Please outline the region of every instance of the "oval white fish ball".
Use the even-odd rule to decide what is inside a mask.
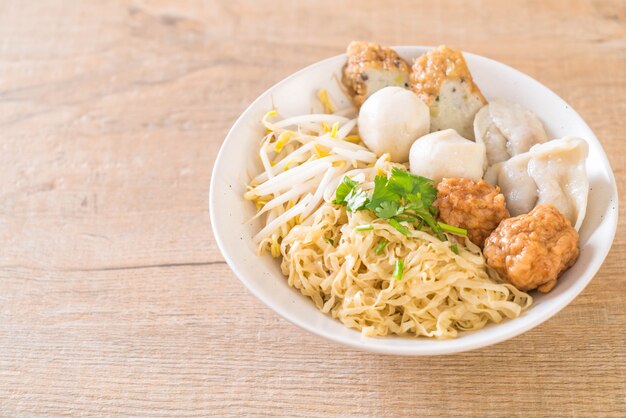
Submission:
[[[430,129],[430,118],[429,107],[413,92],[400,87],[386,87],[371,95],[364,103],[360,109],[358,119],[359,135],[367,147],[379,156],[388,152],[392,161],[397,162],[408,162],[410,147],[416,139],[428,133]]]
[[[483,176],[483,168],[486,161],[486,150],[484,145],[467,139],[461,136],[454,129],[448,129],[431,133],[420,138],[413,143],[410,150],[410,171],[414,174],[429,178],[437,182],[445,178],[467,178],[479,181]]]

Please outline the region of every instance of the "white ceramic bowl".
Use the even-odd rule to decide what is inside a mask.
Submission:
[[[580,232],[581,253],[577,263],[560,278],[557,286],[549,294],[534,294],[535,301],[532,307],[519,318],[488,326],[482,330],[460,334],[456,339],[442,340],[392,337],[376,338],[362,338],[359,332],[348,328],[319,311],[310,300],[288,286],[286,279],[281,273],[278,261],[267,255],[260,257],[256,255],[256,247],[251,238],[260,227],[258,223],[246,223],[255,213],[254,205],[242,198],[250,174],[258,172],[260,167],[257,156],[259,141],[264,132],[259,119],[274,106],[282,116],[310,113],[318,89],[327,88],[333,98],[341,98],[334,75],[339,76],[346,57],[341,55],[314,64],[292,75],[269,89],[250,105],[234,124],[223,143],[213,170],[210,193],[210,214],[216,240],[227,262],[237,276],[252,293],[277,313],[300,327],[326,338],[355,348],[383,353],[405,355],[439,355],[465,351],[497,343],[518,335],[542,323],[569,304],[585,287],[597,272],[610,249],[617,225],[618,201],[614,177],[607,158],[598,140],[582,118],[565,102],[549,89],[530,77],[501,63],[465,52],[465,57],[475,80],[488,100],[499,97],[518,103],[534,112],[542,119],[550,136],[556,138],[568,135],[580,136],[588,141],[590,150],[587,165],[590,189],[586,218]],[[404,46],[394,48],[401,56],[409,61],[427,51],[427,47]]]

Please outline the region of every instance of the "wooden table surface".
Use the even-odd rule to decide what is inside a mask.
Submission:
[[[405,358],[364,353],[327,342],[288,323],[256,300],[232,274],[217,248],[211,231],[207,198],[212,164],[230,125],[257,95],[297,69],[342,52],[351,39],[375,40],[385,44],[450,45],[502,61],[540,80],[575,107],[596,133],[610,158],[625,208],[626,182],[626,2],[622,1],[422,1],[206,1],[48,1],[0,1],[0,415],[154,415],[425,416],[626,416],[626,226],[622,218],[610,255],[593,281],[569,307],[536,329],[507,342],[465,354],[432,358]]]

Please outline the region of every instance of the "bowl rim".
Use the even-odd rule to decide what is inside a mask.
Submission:
[[[277,88],[306,72],[310,71],[331,61],[346,57],[345,52],[313,63],[287,76],[264,91],[240,114],[229,130],[217,154],[212,170],[209,193],[209,213],[211,225],[217,245],[226,262],[235,275],[254,296],[276,313],[293,324],[311,333],[342,345],[364,351],[383,354],[409,356],[437,356],[465,352],[496,344],[518,336],[545,322],[566,307],[582,292],[595,276],[609,253],[615,236],[618,222],[619,204],[618,193],[614,173],[603,147],[591,129],[577,111],[552,90],[539,81],[516,69],[493,59],[476,54],[462,51],[463,55],[479,61],[484,61],[490,65],[504,68],[515,73],[525,81],[537,83],[544,89],[561,100],[573,114],[589,131],[592,137],[584,139],[595,141],[600,147],[600,157],[606,167],[614,204],[614,215],[610,220],[611,235],[606,253],[602,256],[592,260],[591,271],[587,279],[574,282],[567,292],[563,303],[551,306],[543,317],[523,322],[507,327],[503,325],[514,324],[509,320],[492,326],[503,328],[495,336],[468,341],[454,340],[460,343],[453,346],[445,346],[435,351],[430,347],[411,346],[407,347],[392,347],[367,344],[367,340],[353,341],[315,327],[301,321],[290,314],[289,310],[275,304],[271,300],[255,290],[235,261],[227,251],[215,213],[217,203],[216,188],[216,173],[220,165],[224,164],[226,143],[233,140],[233,133],[247,120],[247,116],[251,109]],[[433,50],[433,46],[402,45],[391,47],[401,55],[413,53],[417,50]]]

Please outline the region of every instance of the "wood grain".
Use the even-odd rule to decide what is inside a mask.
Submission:
[[[626,281],[626,226],[622,217],[612,250],[596,278],[572,304],[548,322],[511,341],[466,354],[434,358],[405,358],[368,354],[341,347],[304,332],[277,316],[248,293],[225,264],[211,234],[207,200],[212,164],[229,126],[255,97],[278,80],[315,61],[340,53],[351,39],[373,39],[384,44],[450,45],[500,60],[540,80],[572,104],[595,131],[608,154],[619,185],[622,208],[626,206],[626,3],[622,1],[479,1],[473,2],[347,1],[123,1],[97,2],[51,0],[34,2],[0,1],[0,416],[102,415],[269,416],[626,416]]]

